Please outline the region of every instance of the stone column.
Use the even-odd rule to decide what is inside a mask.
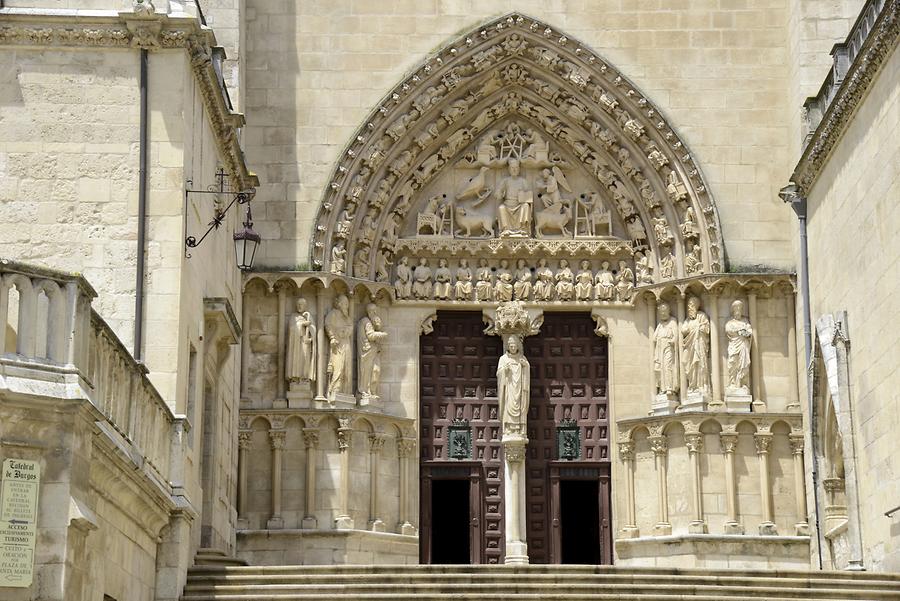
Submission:
[[[286,432],[283,430],[270,430],[269,435],[272,452],[272,488],[272,515],[266,525],[267,529],[282,529],[284,526],[283,519],[281,515],[282,495],[282,458]]]
[[[700,457],[703,447],[703,434],[699,432],[692,432],[685,435],[685,441],[689,452],[693,482],[692,486],[694,515],[689,527],[689,532],[695,534],[701,534],[709,532],[706,521],[705,523],[702,499],[702,487],[701,476]]]
[[[685,294],[682,292],[678,299],[677,312],[678,325],[677,348],[677,359],[676,363],[679,374],[679,398],[682,405],[687,403],[687,373],[682,364],[682,359],[683,337],[681,333],[681,325],[684,323],[686,315],[686,303]]]
[[[385,532],[385,523],[380,519],[378,511],[379,506],[378,499],[379,462],[380,454],[385,442],[385,437],[382,433],[369,434],[370,468],[370,493],[369,516],[369,529],[374,532]]]
[[[249,399],[248,390],[249,387],[248,374],[250,359],[250,336],[249,332],[250,308],[246,298],[242,298],[241,346],[240,401],[246,401]]]
[[[411,491],[409,485],[409,460],[414,454],[416,443],[414,439],[410,438],[399,438],[397,441],[397,447],[399,462],[399,516],[398,533],[405,535],[414,536],[417,532],[416,528],[409,522],[409,500],[411,495]]]
[[[667,461],[668,443],[666,435],[659,435],[648,438],[654,455],[655,467],[657,475],[658,501],[659,501],[658,518],[658,522],[654,527],[654,534],[658,536],[671,535],[672,529],[668,514],[667,473]]]
[[[504,435],[502,442],[504,451],[504,463],[506,470],[504,481],[505,495],[505,539],[506,544],[505,555],[505,564],[528,564],[527,544],[525,540],[526,526],[525,501],[526,495],[524,474],[527,439],[523,434],[515,438]]]
[[[349,514],[350,464],[350,454],[352,438],[352,430],[349,417],[340,417],[337,432],[337,436],[340,455],[340,478],[339,501],[339,514],[335,520],[335,529],[354,529],[354,523],[352,518]]]
[[[760,324],[758,320],[757,301],[757,293],[754,287],[748,290],[748,310],[750,323],[752,327],[751,344],[751,388],[753,400],[752,405],[754,411],[761,412],[765,412],[767,408],[761,393],[761,357],[759,351],[758,340]]]
[[[322,285],[317,292],[317,311],[316,316],[317,338],[317,356],[316,391],[315,400],[321,402],[327,402],[326,395],[326,388],[328,353],[326,341],[325,324],[325,316],[328,310],[326,294],[326,288]]]
[[[797,354],[795,301],[793,289],[789,289],[786,294],[788,318],[788,351],[789,373],[789,385],[787,410],[799,412],[801,408],[799,400],[799,386],[798,379]]]
[[[301,529],[315,529],[319,526],[315,515],[316,505],[317,473],[317,450],[319,442],[319,431],[317,427],[304,427],[302,432],[306,451],[306,496],[305,513],[301,525]]]
[[[278,304],[276,329],[277,339],[277,392],[273,404],[275,408],[287,408],[285,373],[285,340],[286,318],[286,292],[284,284],[278,283]]]
[[[709,294],[706,298],[706,304],[709,310],[710,328],[710,352],[712,387],[712,401],[707,405],[710,410],[724,410],[722,367],[722,356],[720,346],[719,311],[719,297],[715,294]]]
[[[759,474],[762,516],[762,521],[759,526],[759,535],[777,535],[777,530],[773,520],[773,514],[769,473],[769,449],[772,439],[772,434],[767,432],[754,434],[754,438],[756,445],[759,467]]]
[[[620,457],[624,465],[626,480],[626,523],[619,531],[618,538],[623,539],[639,537],[639,530],[636,524],[635,509],[635,495],[634,482],[635,460],[635,444],[632,440],[618,443],[619,453]]]
[[[247,516],[248,480],[248,451],[250,450],[252,439],[252,431],[247,430],[239,431],[238,450],[238,501],[237,506],[238,520],[237,525],[238,529],[245,529],[249,527]]]
[[[734,456],[738,439],[737,432],[722,432],[720,435],[720,441],[723,449],[725,462],[725,475],[726,495],[727,517],[725,524],[725,534],[743,534],[744,530],[742,525],[739,521],[737,516],[736,487],[734,463]]]
[[[794,486],[795,504],[797,520],[795,527],[795,534],[799,536],[809,536],[809,527],[806,508],[805,485],[805,478],[803,460],[805,442],[803,433],[792,433],[789,438],[793,457]]]

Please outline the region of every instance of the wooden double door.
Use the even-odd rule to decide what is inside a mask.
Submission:
[[[526,354],[531,364],[531,394],[528,422],[528,450],[526,460],[526,505],[528,550],[530,563],[611,563],[610,486],[608,400],[608,351],[606,339],[595,336],[589,313],[546,313],[540,333],[525,340]],[[503,513],[504,509],[501,428],[497,412],[496,367],[503,348],[499,337],[485,335],[481,312],[439,312],[433,332],[420,338],[421,505],[420,558],[423,563],[502,563],[504,550]]]

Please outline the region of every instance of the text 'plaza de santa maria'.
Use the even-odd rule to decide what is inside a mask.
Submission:
[[[900,489],[898,367],[900,180],[900,5],[897,0],[682,2],[446,2],[99,0],[90,3],[11,0],[0,3],[0,270],[0,599],[59,601],[220,601],[255,598],[417,598],[615,595],[665,600],[693,594],[718,598],[888,599],[900,589]]]

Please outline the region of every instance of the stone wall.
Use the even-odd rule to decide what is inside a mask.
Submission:
[[[883,513],[900,504],[900,480],[897,476],[896,429],[900,407],[896,391],[898,385],[897,358],[898,333],[890,325],[900,312],[897,276],[900,247],[896,234],[900,221],[896,200],[900,194],[900,164],[896,141],[900,126],[900,52],[894,49],[808,195],[811,308],[814,322],[822,315],[847,311],[846,335],[852,344],[849,354],[849,410],[852,414],[855,442],[844,438],[844,444],[854,444],[858,463],[861,527],[865,554],[862,559],[866,569],[900,570],[900,548],[897,541],[898,517],[888,518]]]
[[[687,140],[718,202],[727,252],[734,267],[756,264],[778,267],[792,267],[788,211],[774,195],[786,176],[788,140],[786,89],[788,72],[787,10],[784,2],[746,2],[736,11],[729,2],[676,3],[654,1],[636,4],[617,2],[408,2],[381,4],[355,2],[286,4],[249,0],[247,4],[246,66],[244,100],[249,123],[244,132],[250,162],[264,182],[259,195],[267,210],[258,216],[260,229],[269,240],[261,260],[269,267],[293,268],[306,263],[314,216],[339,153],[384,93],[430,52],[481,21],[514,9],[545,21],[593,47],[640,87]]]

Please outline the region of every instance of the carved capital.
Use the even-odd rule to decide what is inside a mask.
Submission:
[[[485,310],[484,315],[484,321],[488,324],[485,330],[485,334],[501,336],[515,334],[523,337],[538,334],[543,323],[543,311],[536,309],[526,309],[523,301],[509,301],[501,303],[493,310]]]
[[[789,439],[791,450],[793,455],[804,455],[805,443],[804,436],[801,432],[797,434],[790,434]]]
[[[274,450],[282,450],[285,445],[286,431],[282,430],[270,430],[268,433],[270,441],[271,448]]]
[[[689,452],[692,453],[701,453],[703,448],[703,434],[699,433],[690,433],[685,436],[685,442]]]
[[[634,460],[635,444],[633,441],[618,442],[619,457],[624,461],[627,462]]]
[[[666,436],[653,436],[648,439],[652,450],[655,455],[660,456],[665,456],[668,451],[668,440]]]
[[[724,453],[729,454],[733,454],[736,449],[738,438],[738,434],[735,432],[722,432],[720,435],[720,441]]]
[[[411,438],[399,438],[397,441],[397,446],[398,456],[401,458],[406,458],[410,457],[414,454],[416,447],[416,441]]]
[[[314,448],[318,447],[319,441],[319,432],[318,428],[314,428],[306,427],[308,428],[303,428],[302,432],[306,449]]]
[[[382,450],[387,437],[382,433],[373,433],[368,436],[369,445],[369,449],[370,453],[375,454],[379,454]]]
[[[757,454],[762,455],[768,453],[773,437],[772,433],[758,433],[754,435],[754,439],[756,446]]]
[[[337,439],[339,450],[342,452],[348,451],[350,449],[352,441],[352,429],[348,427],[341,427],[336,430],[337,435]]]
[[[525,461],[526,451],[526,444],[523,442],[516,442],[514,443],[504,443],[504,452],[507,462],[512,463],[517,463]]]
[[[252,431],[247,430],[243,430],[238,432],[238,441],[240,450],[247,450],[251,448],[252,444]]]

